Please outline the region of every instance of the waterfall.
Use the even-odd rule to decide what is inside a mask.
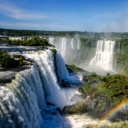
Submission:
[[[58,69],[57,70],[59,76],[60,82],[59,80],[60,84],[62,80],[64,80],[70,83],[71,85],[76,84],[80,84],[80,81],[77,75],[71,75],[73,76],[69,75],[69,73],[64,63],[64,61],[60,54],[60,53],[57,52],[56,56],[56,60]]]
[[[54,44],[54,37],[50,37],[48,38],[49,44],[50,42],[53,46]]]
[[[90,62],[90,66],[94,66],[93,67],[101,69],[107,71],[111,71],[115,70],[113,68],[113,57],[114,51],[115,41],[107,40],[99,40],[98,42],[97,40],[96,52],[94,57]]]
[[[62,38],[61,41],[62,39],[61,44],[61,51],[63,58],[65,56],[66,48],[66,38]]]
[[[78,39],[77,46],[77,50],[80,50],[80,39]]]
[[[72,37],[71,42],[71,49],[74,49],[74,39]]]
[[[73,56],[77,56],[77,52],[78,53],[80,49],[80,45],[81,43],[79,38],[75,38],[63,37],[49,37],[48,39],[51,44],[55,45],[56,48],[60,53],[64,59],[65,62],[69,64],[70,64],[77,58]]]
[[[11,81],[13,82],[7,84],[4,86],[0,86],[0,128],[47,128],[49,122],[47,121],[51,119],[51,116],[46,112],[51,110],[51,106],[47,105],[49,103],[53,105],[53,108],[58,107],[61,109],[65,106],[74,103],[70,101],[70,99],[77,91],[77,89],[73,90],[67,90],[60,88],[56,74],[55,67],[55,63],[56,61],[57,71],[61,82],[62,79],[69,82],[72,84],[79,82],[79,79],[75,76],[74,75],[70,76],[65,65],[63,60],[60,54],[58,52],[55,57],[51,50],[45,50],[43,51],[27,51],[23,52],[23,56],[32,60],[34,64],[30,66],[30,69],[27,69],[16,74],[15,79]],[[64,125],[60,123],[60,127]],[[56,119],[59,120],[60,116]],[[54,128],[56,127],[55,125]]]
[[[2,124],[1,128],[5,128],[3,127],[10,128],[25,128],[23,127],[30,128],[40,128],[42,125],[43,121],[41,116],[41,112],[45,107],[43,92],[42,87],[41,88],[38,77],[37,75],[35,79],[33,79],[36,74],[34,76],[34,67],[31,69],[26,71],[26,70],[17,74],[15,79],[12,82],[12,83],[6,85],[6,87],[0,87],[0,101],[1,99],[0,108],[0,124]],[[28,83],[28,81],[31,81],[31,83]]]
[[[61,108],[63,108],[68,101],[66,101],[65,97],[61,94],[61,90],[59,85],[58,84],[58,83],[55,71],[54,57],[52,52],[49,50],[44,50],[46,51],[34,52],[35,53],[28,52],[23,54],[28,58],[32,59],[36,63],[39,70],[40,75],[42,83],[43,83],[43,87],[45,91],[45,98],[48,103],[52,103],[56,105]]]

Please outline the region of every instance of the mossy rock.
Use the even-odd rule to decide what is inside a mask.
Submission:
[[[74,73],[80,72],[84,72],[86,71],[74,65],[66,65],[67,68],[69,72]]]
[[[52,54],[56,54],[57,52],[57,50],[56,49],[52,49],[50,50],[54,53]]]
[[[83,103],[85,102],[81,102],[73,105],[66,106],[63,108],[63,112],[66,114],[80,114],[84,113],[88,111],[88,107]]]

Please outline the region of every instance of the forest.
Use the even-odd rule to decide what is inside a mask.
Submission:
[[[81,37],[96,38],[112,38],[110,39],[114,38],[112,39],[119,38],[128,38],[128,32],[105,32],[107,33],[100,32],[96,32],[80,31],[54,31],[38,30],[24,30],[12,29],[8,29],[0,28],[0,35],[5,36],[67,36],[72,37],[76,35],[80,35]]]

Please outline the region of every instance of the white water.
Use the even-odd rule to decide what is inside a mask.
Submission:
[[[60,53],[64,59],[66,63],[70,63],[73,62],[74,58],[75,60],[74,56],[77,56],[77,53],[80,49],[80,45],[81,43],[79,38],[75,38],[61,37],[49,37],[49,42],[55,46],[56,48]]]
[[[77,48],[77,50],[80,50],[80,39],[78,39]]]
[[[58,84],[58,83],[55,70],[55,63],[53,54],[50,50],[46,50],[44,51],[39,51],[37,52],[33,51],[25,52],[22,54],[28,58],[29,58],[34,61],[35,64],[29,69],[17,73],[16,77],[11,83],[6,85],[7,86],[0,87],[0,128],[56,128],[58,127],[63,128],[67,128],[67,127],[71,128],[70,123],[60,115],[58,114],[54,115],[50,113],[55,111],[56,113],[56,107],[62,108],[66,105],[71,105],[69,104],[75,103],[70,101],[73,95],[77,93],[77,89],[62,89]],[[63,79],[68,81],[71,83],[75,83],[71,81],[77,80],[74,82],[79,82],[78,78],[75,76],[70,76],[63,62],[64,62],[59,53],[57,53],[56,57],[56,61],[58,68],[59,79]],[[54,104],[48,107],[47,103]]]
[[[61,41],[62,39],[61,43],[62,41],[61,46],[62,44],[61,49],[62,56],[65,56],[66,48],[66,38],[62,38]]]
[[[71,49],[74,49],[74,39],[72,37],[71,42]]]
[[[54,45],[54,37],[51,37],[48,39],[50,43]]]
[[[107,71],[112,72],[114,71],[114,66],[113,68],[114,60],[113,62],[114,56],[114,51],[115,41],[107,40],[99,40],[97,43],[95,56],[94,57],[90,62],[90,66],[94,69],[95,67],[95,69]]]
[[[41,79],[43,84],[44,91],[46,92],[45,95],[45,99],[49,102],[54,104],[61,108],[63,108],[67,103],[68,105],[70,101],[67,100],[66,96],[62,94],[62,91],[58,83],[55,71],[55,66],[53,53],[49,50],[44,50],[46,51],[34,52],[35,53],[28,52],[23,54],[28,58],[32,59],[36,63],[39,70]],[[68,72],[65,66],[63,59],[57,53],[56,56],[56,61],[58,72],[58,74],[61,82],[62,79],[71,82],[75,80],[76,79],[72,79],[75,77],[70,77]],[[76,76],[77,81],[78,80],[76,84],[80,81],[79,80]]]
[[[64,80],[68,82],[72,85],[74,84],[77,85],[75,84],[80,84],[80,81],[78,76],[76,75],[71,75],[73,76],[69,75],[69,73],[66,67],[63,59],[60,54],[61,53],[57,53],[56,56],[56,60],[58,69],[57,70],[59,77],[60,81]]]
[[[2,126],[1,128],[5,128],[3,127],[10,128],[23,128],[25,127],[29,128],[33,128],[37,127],[38,128],[42,127],[42,120],[41,113],[42,111],[45,107],[43,92],[42,87],[41,89],[40,85],[36,86],[36,84],[40,83],[36,80],[36,82],[33,78],[33,71],[32,69],[27,71],[22,72],[19,74],[17,74],[15,80],[14,80],[9,84],[5,86],[7,87],[0,87],[0,101],[1,99],[0,108],[0,113],[4,116],[0,116],[0,122]],[[30,79],[31,83],[28,83],[27,79],[29,79]],[[24,79],[24,76],[28,78],[26,79],[25,77]]]

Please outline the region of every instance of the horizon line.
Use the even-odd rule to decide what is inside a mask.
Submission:
[[[94,31],[88,31],[84,30],[86,31],[74,30],[47,30],[43,29],[45,30],[35,29],[24,29],[16,28],[18,29],[14,28],[4,28],[0,27],[0,29],[10,30],[21,31],[43,31],[56,32],[74,32],[87,33],[102,33],[100,34],[105,33],[128,33],[128,32],[113,32],[115,31],[111,32],[102,32],[96,31],[98,32]]]

